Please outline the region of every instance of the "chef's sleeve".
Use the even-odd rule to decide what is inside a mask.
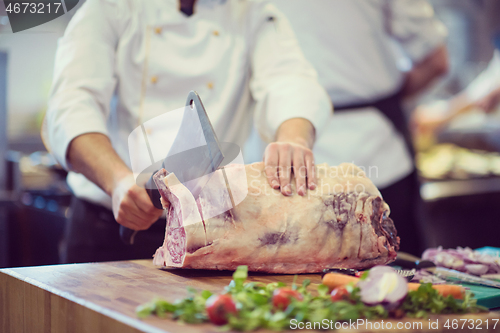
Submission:
[[[320,135],[322,129],[332,114],[332,103],[324,88],[319,84],[316,71],[305,58],[289,23],[285,16],[271,4],[262,1],[257,17],[252,21],[257,22],[251,54],[251,76],[250,85],[252,96],[255,101],[254,117],[255,125],[263,140],[267,142],[274,141],[277,129],[285,121],[294,118],[303,118],[309,120],[313,125],[316,131],[316,138]]]
[[[384,9],[386,29],[389,34],[394,38],[402,48],[406,55],[414,62],[419,62],[434,51],[438,47],[445,43],[447,35],[447,30],[443,23],[436,18],[433,7],[427,0],[386,0]]]
[[[110,111],[110,102],[117,82],[114,76],[115,50],[118,43],[118,32],[119,28],[117,18],[124,15],[119,1],[107,0],[87,0],[77,12],[70,22],[63,37],[59,41],[55,61],[54,78],[46,118],[49,149],[59,163],[66,169],[70,169],[66,159],[68,147],[72,140],[83,134],[90,133],[99,133],[107,135],[106,119]]]
[[[495,50],[494,54],[492,59],[485,70],[468,85],[465,91],[467,95],[469,101],[477,101],[482,98],[483,98],[494,90],[500,88],[500,50]]]

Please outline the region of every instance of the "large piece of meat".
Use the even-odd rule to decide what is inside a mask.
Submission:
[[[168,210],[166,234],[164,244],[154,254],[154,263],[160,266],[204,269],[233,270],[239,265],[248,265],[249,270],[286,274],[319,272],[326,268],[339,267],[362,269],[391,262],[396,256],[400,241],[393,222],[389,217],[389,208],[374,185],[359,168],[352,164],[344,164],[332,168],[325,164],[317,166],[318,187],[303,197],[296,194],[295,188],[292,196],[287,197],[270,187],[264,172],[262,162],[246,165],[237,165],[226,167],[226,178],[219,169],[196,200],[174,175],[162,170],[155,175],[155,181],[162,195],[162,202]],[[248,193],[245,198],[235,198],[240,193]],[[241,202],[232,209],[232,202]],[[227,188],[229,182],[233,199]]]

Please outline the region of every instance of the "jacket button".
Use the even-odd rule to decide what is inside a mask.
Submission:
[[[207,85],[208,89],[213,89],[214,85],[213,82],[208,82]]]
[[[214,37],[215,36],[219,36],[219,31],[215,30],[213,32]]]
[[[162,32],[162,28],[160,27],[156,27],[154,30],[156,34],[160,34]]]
[[[156,84],[158,80],[158,77],[156,76],[152,76],[150,81],[151,81],[152,84]]]

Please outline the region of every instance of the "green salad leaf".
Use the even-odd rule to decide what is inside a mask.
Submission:
[[[477,305],[472,293],[467,290],[463,300],[456,300],[450,295],[446,297],[438,293],[438,291],[432,287],[432,283],[423,283],[416,291],[410,291],[404,300],[400,308],[405,311],[406,315],[410,317],[421,318],[426,317],[429,313],[434,314],[458,314],[479,312],[488,311],[488,309]]]
[[[236,304],[237,314],[229,315],[227,324],[220,329],[225,330],[251,331],[261,328],[280,330],[290,328],[292,318],[298,322],[320,322],[326,319],[333,322],[355,320],[362,318],[372,320],[390,318],[398,311],[410,317],[422,318],[430,314],[465,313],[487,311],[487,309],[477,305],[470,292],[466,293],[464,300],[456,300],[450,296],[446,297],[442,296],[430,284],[422,284],[416,291],[410,291],[397,310],[388,311],[383,305],[369,306],[361,302],[360,289],[352,284],[345,286],[349,294],[348,299],[332,302],[328,287],[322,284],[316,286],[315,291],[310,281],[306,279],[301,285],[296,285],[297,275],[289,291],[299,292],[302,296],[302,300],[290,296],[288,306],[283,310],[273,307],[273,294],[276,289],[287,287],[283,282],[275,282],[267,284],[248,280],[248,266],[239,266],[233,274],[233,280],[224,289],[224,293],[229,294]],[[156,315],[161,318],[166,317],[186,323],[201,323],[209,321],[205,306],[206,300],[214,294],[206,289],[200,292],[192,288],[188,288],[188,297],[171,303],[161,299],[157,299],[137,307],[136,311],[138,318],[145,318],[151,315]]]

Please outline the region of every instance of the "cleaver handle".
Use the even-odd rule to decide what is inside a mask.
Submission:
[[[133,245],[135,236],[136,235],[138,231],[130,229],[122,225],[120,225],[120,227],[119,234],[122,241],[124,243],[127,245]]]
[[[161,203],[161,196],[159,192],[153,179],[153,177],[156,173],[158,171],[155,171],[147,182],[146,185],[146,190],[153,204],[157,209],[162,209],[163,211],[163,207]]]
[[[161,196],[155,184],[152,175],[146,185],[146,190],[154,206],[159,209],[163,209],[162,205],[160,200]],[[133,230],[121,225],[119,233],[121,238],[122,242],[128,245],[134,245],[134,239],[138,231],[137,230]],[[155,171],[153,175],[157,172]]]

